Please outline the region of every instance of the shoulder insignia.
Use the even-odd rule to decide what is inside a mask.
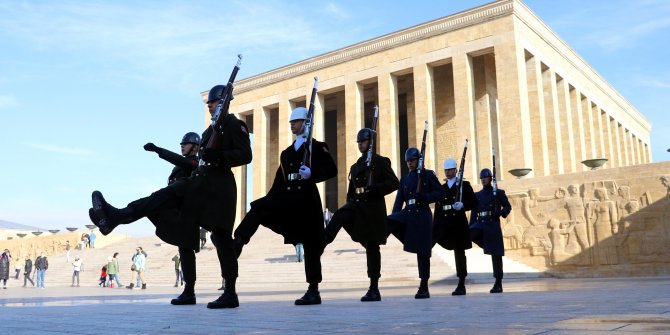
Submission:
[[[329,153],[329,152],[326,146],[323,146],[323,150],[324,152]]]
[[[244,125],[241,125],[241,130],[244,134],[248,135],[248,131]]]

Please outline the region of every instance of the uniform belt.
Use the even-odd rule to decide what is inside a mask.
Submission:
[[[484,212],[479,212],[477,213],[479,217],[484,217],[492,215],[492,212],[490,211],[482,211]]]
[[[364,194],[365,192],[365,187],[359,187],[355,188],[355,193],[361,195],[359,194]]]
[[[415,205],[416,203],[416,199],[408,199],[407,203],[409,204],[407,205]]]
[[[446,210],[451,210],[453,208],[452,205],[443,205],[442,208],[443,210],[448,211]]]
[[[287,177],[287,178],[289,181],[300,180],[301,178],[300,174],[298,173],[289,173]]]

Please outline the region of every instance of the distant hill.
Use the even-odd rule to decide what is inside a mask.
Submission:
[[[0,229],[7,229],[28,230],[35,230],[39,229],[38,227],[30,226],[12,222],[1,220],[0,221]]]

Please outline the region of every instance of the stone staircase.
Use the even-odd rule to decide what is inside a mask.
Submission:
[[[260,227],[256,234],[245,248],[239,260],[239,273],[238,286],[240,290],[281,291],[306,289],[304,263],[297,262],[294,246],[283,244],[283,238],[264,227]],[[119,252],[121,282],[125,285],[131,283],[131,257],[137,246],[141,246],[148,254],[145,277],[148,287],[169,287],[175,284],[174,264],[171,259],[178,252],[176,247],[162,242],[156,237],[114,237],[115,242],[93,249],[71,251],[71,261],[76,254],[83,259],[83,270],[80,275],[80,286],[97,286],[101,267],[107,263],[107,257]],[[352,241],[343,229],[335,241],[327,247],[322,257],[323,275],[322,288],[332,289],[358,287],[365,288],[368,284],[365,250],[362,246]],[[402,246],[394,237],[390,237],[388,244],[381,247],[382,261],[382,277],[379,285],[390,286],[418,285],[418,273],[415,255],[402,251]],[[197,254],[197,279],[196,289],[213,290],[221,286],[221,276],[215,249],[208,238],[205,248]],[[50,267],[46,275],[46,286],[70,286],[72,276],[72,265],[68,263],[64,254],[49,256]],[[431,281],[454,280],[453,254],[437,246],[433,253],[431,269]],[[467,253],[471,277],[480,271],[487,278],[491,277],[490,257],[482,254],[481,249],[473,249]],[[505,258],[505,271],[515,272],[517,268],[510,259]],[[19,281],[11,279],[7,285],[18,286],[23,284],[22,274]],[[525,273],[534,273],[534,269],[524,268]]]

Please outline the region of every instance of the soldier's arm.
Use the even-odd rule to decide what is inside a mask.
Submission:
[[[315,142],[313,146],[312,159],[311,175],[310,179],[315,183],[318,183],[334,177],[337,175],[337,166],[329,152],[327,144],[323,142]]]
[[[194,159],[187,158],[179,154],[173,152],[169,150],[163,148],[157,147],[158,150],[156,151],[159,157],[163,159],[176,166],[188,169],[192,168],[197,166],[197,161],[192,160]]]
[[[246,123],[235,118],[232,122],[228,122],[226,128],[226,132],[230,138],[231,145],[222,151],[222,162],[225,166],[234,167],[240,166],[248,164],[252,161],[252,152],[250,144],[249,133]]]
[[[402,210],[405,201],[403,189],[399,189],[397,193],[396,192],[396,197],[392,211],[392,213],[398,212]],[[402,184],[402,180],[400,184],[401,186]]]
[[[472,210],[476,208],[478,204],[477,199],[470,183],[468,182],[464,182],[463,184],[462,197],[464,205],[464,211],[468,211]]]
[[[504,190],[503,190],[498,189],[498,197],[500,207],[501,205],[501,209],[500,213],[503,218],[506,218],[509,213],[510,213],[512,208],[510,203],[509,202]]]
[[[425,194],[426,200],[429,203],[437,202],[446,196],[446,193],[444,189],[437,178],[437,177],[433,171],[426,171],[424,177],[428,187],[422,192]]]
[[[377,179],[373,181],[375,181],[375,186],[377,187],[380,194],[385,195],[389,194],[398,189],[399,185],[399,181],[397,177],[391,167],[391,163],[389,158],[381,157],[377,160],[376,169],[378,169],[377,175]]]

